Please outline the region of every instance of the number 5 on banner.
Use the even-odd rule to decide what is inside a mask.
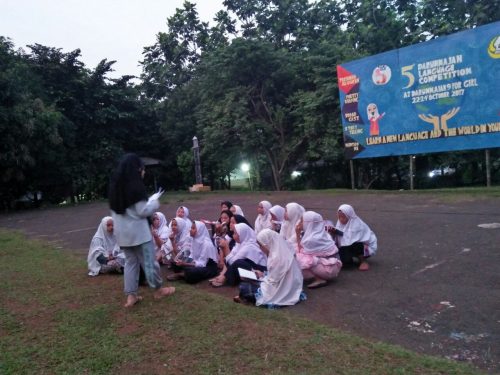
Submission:
[[[410,87],[414,84],[415,80],[415,78],[412,72],[411,71],[413,68],[415,64],[413,64],[411,65],[402,67],[401,72],[404,76],[408,77],[409,82],[407,86],[404,87],[405,89]]]

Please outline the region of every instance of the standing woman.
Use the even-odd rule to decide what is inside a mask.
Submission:
[[[145,172],[144,164],[136,154],[129,153],[122,157],[117,168],[111,177],[109,193],[109,201],[115,228],[115,233],[118,244],[125,254],[126,259],[124,273],[124,291],[127,296],[125,307],[132,307],[143,298],[138,295],[140,265],[144,269],[149,286],[156,289],[155,298],[159,298],[175,293],[175,287],[162,287],[162,282],[159,265],[155,258],[155,249],[150,227],[147,218],[153,214],[160,206],[159,197],[155,194],[148,200],[143,179]]]
[[[271,229],[272,227],[271,219],[271,215],[269,211],[271,209],[272,205],[269,201],[263,201],[259,202],[257,210],[258,214],[256,219],[255,222],[254,229],[255,227],[255,233],[257,234],[262,230],[267,228]]]
[[[299,252],[296,257],[302,270],[304,279],[315,278],[308,286],[308,288],[318,288],[327,285],[328,281],[336,278],[342,266],[342,262],[338,258],[338,249],[329,233],[325,229],[324,221],[321,215],[312,211],[306,211],[303,215],[301,220],[297,226],[297,239]],[[299,236],[302,230],[304,232],[302,238]]]
[[[370,268],[366,259],[374,254],[377,250],[377,238],[371,229],[356,214],[352,206],[343,203],[338,210],[338,220],[334,229],[339,247],[340,258],[343,263],[349,265],[353,265],[353,258],[359,258],[359,270],[366,271]]]

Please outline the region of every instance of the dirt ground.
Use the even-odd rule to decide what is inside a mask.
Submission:
[[[333,220],[338,206],[343,203],[352,204],[362,219],[369,224],[378,237],[379,251],[371,260],[371,270],[362,273],[356,269],[343,269],[335,282],[316,290],[306,290],[308,301],[286,309],[287,313],[296,314],[369,339],[398,345],[414,351],[469,362],[490,373],[500,373],[500,228],[481,228],[479,224],[500,223],[500,199],[461,198],[450,201],[430,194],[409,195],[405,194],[365,194],[357,192],[334,195],[318,192],[293,192],[241,194],[228,192],[227,195],[201,194],[184,202],[174,201],[162,205],[161,210],[169,219],[174,215],[176,207],[182,204],[189,207],[191,219],[216,219],[220,200],[229,200],[241,206],[247,217],[254,222],[257,202],[264,199],[283,206],[292,200]],[[25,231],[28,237],[46,240],[65,250],[78,252],[85,259],[90,240],[101,218],[109,213],[107,203],[93,203],[79,206],[31,211],[0,215],[0,227]],[[212,288],[205,282],[194,287],[229,297],[236,294],[236,288]]]

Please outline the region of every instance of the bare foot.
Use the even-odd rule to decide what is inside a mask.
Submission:
[[[171,295],[175,293],[175,287],[165,287],[157,290],[154,294],[154,298],[157,299],[163,298],[163,297]]]
[[[358,268],[361,271],[368,271],[370,267],[368,263],[366,261],[362,261],[364,262],[361,262]]]
[[[125,308],[129,308],[132,307],[138,303],[143,300],[143,298],[142,296],[132,295],[128,295],[126,304],[124,306]]]
[[[218,276],[210,282],[213,287],[220,287],[224,285],[226,280],[224,276]]]

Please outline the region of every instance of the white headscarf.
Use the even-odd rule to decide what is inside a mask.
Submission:
[[[295,252],[292,246],[281,236],[277,233],[269,229],[263,229],[257,236],[257,240],[268,248],[269,252],[267,264],[267,274],[262,281],[260,285],[261,293],[257,298],[256,305],[271,304],[279,305],[283,306],[296,304],[300,299],[300,295],[302,291],[303,279],[302,273],[298,264],[294,256]]]
[[[159,224],[158,228],[153,228],[153,231],[157,231],[156,232],[158,236],[163,242],[167,241],[169,237],[171,232],[164,214],[163,213],[158,211],[159,212],[155,212],[155,214],[158,218],[159,220]]]
[[[269,211],[276,217],[276,221],[275,219],[274,222],[281,225],[282,224],[283,224],[285,212],[285,208],[279,205],[274,205],[276,206],[271,207]]]
[[[191,257],[194,261],[197,267],[205,267],[209,259],[211,259],[217,263],[218,261],[218,256],[217,251],[211,239],[207,229],[204,223],[200,221],[194,221],[197,231],[192,241],[191,253]]]
[[[295,228],[297,224],[301,219],[302,215],[305,211],[304,207],[295,202],[291,202],[286,205],[286,214],[288,219],[284,220],[283,224],[281,228],[280,235],[282,236],[291,243],[295,244],[297,240],[296,235]]]
[[[178,217],[180,216],[177,216],[177,212],[181,207],[184,211],[184,217],[180,217],[181,218],[185,220],[187,222],[188,228],[191,228],[192,224],[192,222],[189,217],[189,209],[185,206],[179,206],[176,211],[176,217]]]
[[[190,228],[186,220],[182,218],[178,217],[177,217],[171,221],[169,226],[171,231],[172,231],[172,226],[173,220],[175,220],[177,224],[177,234],[175,235],[175,239],[178,247],[182,249],[187,244],[191,241],[190,232]]]
[[[338,251],[334,241],[330,235],[325,229],[325,223],[321,215],[313,211],[307,211],[302,215],[303,221],[303,229],[304,233],[301,242],[303,248],[303,252],[306,254],[325,253],[334,250],[333,254],[337,253]]]
[[[101,264],[96,259],[101,255],[108,257],[110,255],[117,256],[121,254],[121,251],[117,243],[114,233],[109,233],[107,230],[107,224],[109,220],[113,220],[111,216],[106,216],[101,221],[92,239],[89,249],[88,258],[87,257],[89,271],[88,275],[93,276],[97,276],[101,268]]]
[[[256,235],[254,231],[251,227],[244,223],[239,223],[235,225],[235,230],[239,237],[240,242],[236,245],[226,257],[226,262],[230,264],[239,259],[244,259],[246,258],[251,260],[255,263],[259,265],[266,266],[267,260],[266,256],[261,250],[257,243],[256,239]]]
[[[262,205],[264,214],[258,214],[257,218],[256,218],[254,227],[255,229],[255,233],[257,234],[262,230],[266,228],[272,228],[271,217],[269,211],[269,210],[272,206],[272,204],[268,201],[261,201],[258,205]]]
[[[339,246],[348,246],[356,242],[360,242],[368,245],[368,249],[369,255],[373,255],[377,249],[377,239],[375,235],[368,226],[368,225],[361,220],[356,214],[352,206],[347,204],[343,204],[337,209],[347,216],[348,222],[344,225],[338,219],[335,228],[343,232],[343,236],[338,236]]]
[[[236,215],[236,214],[239,215],[244,216],[244,215],[243,211],[239,205],[232,205],[230,210]],[[232,209],[234,206],[234,210]]]

